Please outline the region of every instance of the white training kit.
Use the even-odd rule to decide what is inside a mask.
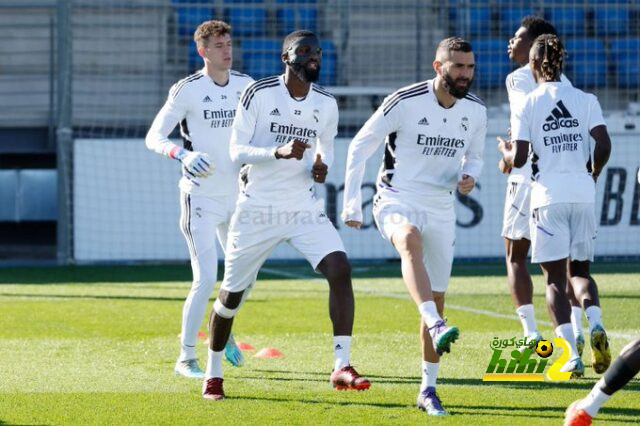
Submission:
[[[192,288],[184,304],[181,337],[182,348],[192,354],[188,357],[194,358],[198,332],[207,309],[209,297],[213,291],[217,277],[218,256],[216,242],[216,233],[222,247],[226,246],[227,232],[238,194],[238,176],[239,166],[233,163],[229,154],[231,127],[242,91],[253,81],[249,76],[230,70],[228,84],[222,86],[216,84],[203,69],[173,85],[166,102],[155,118],[146,138],[147,147],[159,153],[167,156],[178,147],[168,137],[179,122],[184,150],[206,154],[213,163],[214,173],[206,177],[196,177],[183,166],[182,177],[179,183],[181,209],[180,228],[187,242],[193,274]]]
[[[233,293],[246,289],[272,250],[281,242],[288,242],[304,256],[314,268],[330,253],[345,250],[338,233],[326,216],[322,200],[316,200],[311,170],[316,154],[320,154],[323,162],[331,169],[334,139],[337,134],[338,110],[335,98],[319,86],[312,84],[306,97],[299,99],[291,97],[282,75],[262,79],[249,86],[242,95],[231,136],[231,158],[244,165],[241,171],[241,193],[230,227],[225,264],[225,277],[221,288]],[[310,145],[302,159],[275,159],[276,149],[297,138]]]
[[[529,224],[530,218],[530,197],[532,176],[531,163],[528,162],[520,168],[513,167],[509,175],[505,200],[502,232],[501,236],[512,240],[531,239]],[[510,121],[513,130],[516,110],[522,107],[528,94],[535,90],[538,86],[528,63],[509,74],[506,79],[506,85],[511,112]],[[561,80],[566,83],[570,84],[569,80],[562,73]]]
[[[595,219],[595,184],[587,167],[591,157],[590,131],[597,126],[604,125],[601,108],[596,97],[562,82],[547,82],[539,85],[527,98],[522,107],[517,110],[511,139],[531,142],[532,164],[535,180],[532,184],[531,198],[532,220],[532,261],[537,263],[557,260],[568,257],[574,260],[592,260],[596,234]],[[554,244],[547,244],[552,238]]]
[[[390,240],[394,232],[402,225],[412,224],[421,231],[424,244],[425,263],[434,291],[445,291],[449,282],[455,237],[454,193],[458,181],[466,174],[477,181],[482,169],[487,120],[486,108],[480,99],[470,93],[447,109],[439,104],[434,92],[433,79],[402,88],[389,96],[355,136],[349,148],[348,154],[342,217],[343,221],[363,221],[361,187],[367,159],[386,141],[384,157],[377,181],[377,193],[374,200],[374,217],[384,238]]]

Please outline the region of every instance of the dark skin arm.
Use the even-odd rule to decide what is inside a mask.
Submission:
[[[290,159],[294,158],[297,160],[302,160],[305,150],[312,146],[298,139],[295,139],[282,146],[277,149],[275,155],[276,159]]]
[[[321,154],[317,154],[316,159],[313,165],[312,170],[312,176],[315,182],[320,183],[324,183],[326,179],[328,172],[328,166],[322,162]]]
[[[501,140],[498,146],[499,151],[503,154],[504,166],[509,169],[513,167],[523,167],[526,163],[529,150],[529,142],[520,140],[514,142]]]
[[[596,142],[594,151],[592,175],[595,181],[606,164],[609,158],[611,151],[611,141],[607,129],[605,125],[601,125],[593,128],[590,133]]]

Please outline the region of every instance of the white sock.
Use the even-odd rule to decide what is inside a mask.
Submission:
[[[533,304],[529,304],[525,305],[522,305],[515,310],[519,317],[523,327],[525,337],[530,337],[537,332],[537,328],[536,323]]]
[[[223,374],[222,363],[224,354],[224,350],[217,352],[212,350],[208,347],[208,360],[205,373],[205,380],[212,378],[224,378]]]
[[[188,346],[183,343],[182,345],[181,343],[181,350],[180,354],[179,361],[184,361],[192,359],[197,359],[196,348],[195,346]]]
[[[555,330],[556,334],[559,338],[565,339],[570,345],[572,350],[572,354],[571,359],[579,358],[579,354],[578,354],[576,341],[575,337],[573,333],[572,324],[570,323],[565,323],[557,326]]]
[[[436,305],[434,301],[427,301],[419,305],[418,309],[420,313],[428,328],[433,327],[437,322],[443,320],[438,313]]]
[[[582,331],[582,308],[580,307],[572,306],[571,311],[571,321],[574,334],[576,337],[583,334]]]
[[[591,391],[588,396],[577,404],[577,408],[585,410],[591,417],[595,417],[602,405],[608,401],[612,396],[604,393],[601,388],[604,384],[604,380],[602,377],[596,384]]]
[[[350,336],[333,336],[334,351],[334,355],[335,359],[334,370],[340,369],[349,365],[350,357],[350,349],[352,337]]]
[[[439,363],[433,363],[422,360],[422,381],[420,389],[421,392],[425,390],[428,387],[436,387],[436,384],[439,367]]]
[[[589,332],[591,332],[596,325],[603,327],[602,318],[601,307],[593,305],[585,309],[585,313],[587,317],[589,324]]]

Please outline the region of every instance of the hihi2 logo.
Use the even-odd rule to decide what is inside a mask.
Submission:
[[[514,338],[501,340],[496,337],[490,346],[494,352],[482,381],[544,381],[545,377],[550,381],[568,381],[572,373],[559,371],[569,360],[572,354],[571,347],[565,339],[555,338],[552,343],[545,340],[538,341],[534,346],[535,341],[529,341],[525,338],[518,341]],[[550,366],[545,374],[549,358],[554,350],[554,346],[562,349],[562,355]],[[515,348],[509,353],[510,359],[502,357],[502,352],[510,346]]]

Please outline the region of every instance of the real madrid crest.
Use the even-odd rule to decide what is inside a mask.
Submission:
[[[461,129],[466,132],[467,130],[468,132],[469,122],[469,121],[467,117],[465,116],[466,117],[462,117],[461,124]]]

